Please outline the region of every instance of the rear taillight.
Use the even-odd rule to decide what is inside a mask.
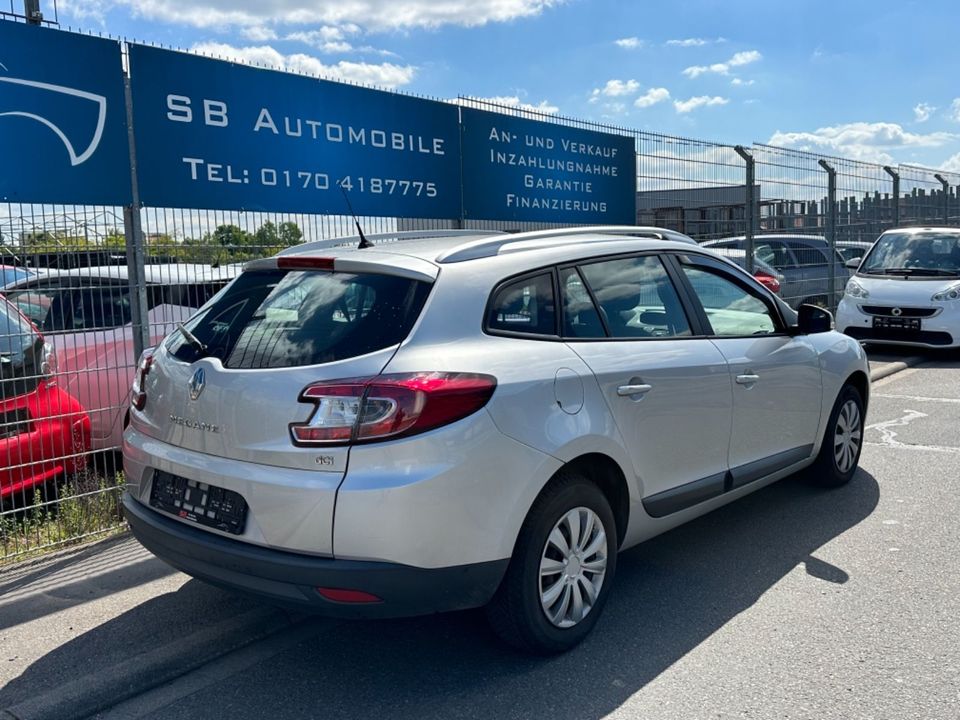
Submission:
[[[407,436],[427,431],[459,420],[479,410],[488,402],[496,387],[496,378],[480,374],[431,372],[379,376],[318,383],[304,388],[299,400],[315,404],[316,409],[307,422],[290,424],[292,439],[296,445],[338,445],[376,441]]]
[[[134,408],[141,411],[144,409],[147,400],[146,389],[146,379],[152,366],[154,350],[151,348],[143,351],[139,360],[136,370],[131,392],[131,403]]]
[[[774,276],[762,270],[757,270],[754,274],[755,279],[771,291],[776,294],[780,293],[781,285],[778,279]]]

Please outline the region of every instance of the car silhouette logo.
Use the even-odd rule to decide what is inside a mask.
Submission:
[[[891,314],[896,317],[898,317],[902,315],[902,309],[898,307],[894,307],[891,311]]]
[[[203,368],[198,368],[190,380],[188,387],[190,400],[194,401],[197,400],[202,393],[205,387],[205,373]]]
[[[66,148],[72,166],[81,165],[93,155],[100,143],[105,125],[107,105],[106,97],[74,88],[42,82],[0,75],[0,83],[26,88],[31,88],[40,91],[34,99],[31,92],[19,102],[35,102],[36,107],[5,107],[0,103],[0,117],[23,117],[34,120],[48,127],[60,140]],[[70,137],[71,132],[76,135],[68,126],[78,117],[82,117],[89,112],[96,112],[96,119],[92,138],[82,137]],[[48,93],[53,93],[66,99],[73,98],[81,100],[62,103],[62,109],[58,107],[61,116],[51,119],[35,111],[49,112],[50,105]],[[0,63],[0,69],[6,70],[6,66]]]

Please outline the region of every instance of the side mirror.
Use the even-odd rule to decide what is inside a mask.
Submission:
[[[855,270],[858,269],[862,261],[862,257],[847,259],[844,264],[846,268]]]
[[[798,322],[797,327],[799,334],[806,335],[827,332],[831,330],[833,326],[833,317],[830,312],[818,306],[810,304],[802,304],[798,309]]]

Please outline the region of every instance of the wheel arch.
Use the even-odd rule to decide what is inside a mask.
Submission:
[[[594,452],[577,456],[561,467],[544,487],[541,493],[549,487],[558,473],[563,470],[572,470],[581,474],[600,489],[608,501],[613,512],[617,528],[618,547],[623,543],[629,521],[630,503],[630,493],[626,478],[619,464],[612,458],[606,454]]]

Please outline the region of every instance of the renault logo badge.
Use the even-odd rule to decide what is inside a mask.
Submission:
[[[188,387],[190,399],[193,401],[197,400],[202,393],[205,387],[205,372],[203,368],[198,368],[190,380]]]
[[[896,317],[900,317],[902,314],[902,309],[898,307],[894,307],[891,311],[891,314]]]

